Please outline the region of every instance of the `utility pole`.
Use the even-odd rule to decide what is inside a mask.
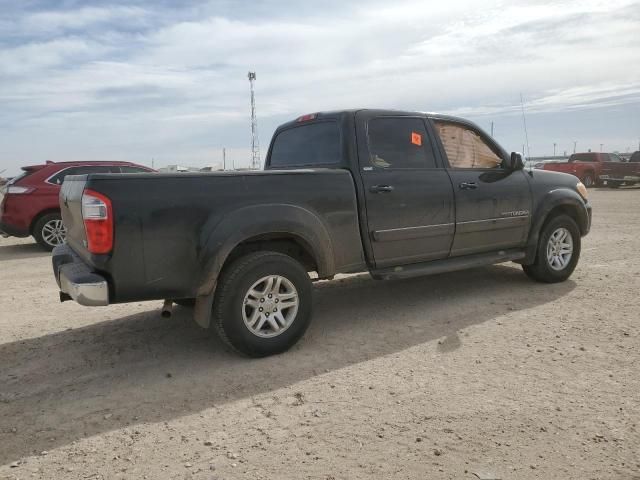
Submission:
[[[222,151],[223,163],[223,170],[226,171],[226,148],[223,147]]]
[[[577,141],[572,142],[574,143],[574,147],[573,151],[574,155],[576,153],[576,149]]]
[[[248,77],[250,84],[251,121],[251,145],[252,149],[251,160],[251,169],[260,169],[260,157],[258,139],[257,120],[256,116],[254,88],[254,83],[256,79],[256,72],[248,72]]]
[[[494,123],[492,120],[491,125],[491,137],[494,137]]]
[[[605,144],[601,143],[600,144],[600,152],[604,151],[603,150],[603,145]]]
[[[556,154],[556,145],[557,145],[554,141],[553,146],[553,155],[555,158]]]

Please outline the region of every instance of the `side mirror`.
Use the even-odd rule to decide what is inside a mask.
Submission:
[[[509,163],[508,167],[512,170],[521,170],[524,168],[524,164],[521,153],[516,152],[512,152],[510,156]]]

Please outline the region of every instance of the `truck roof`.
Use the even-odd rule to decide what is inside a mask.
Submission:
[[[422,116],[436,119],[444,121],[452,121],[469,124],[480,128],[472,122],[463,118],[440,113],[421,111],[402,110],[392,109],[360,108],[351,109],[315,112],[301,115],[295,119],[281,124],[276,130],[280,130],[305,121],[317,120],[327,118],[339,118],[345,116],[351,116],[363,111],[371,111],[383,115],[414,116]]]

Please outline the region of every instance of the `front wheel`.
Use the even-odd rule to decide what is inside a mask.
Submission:
[[[66,234],[66,231],[59,213],[51,213],[43,216],[35,223],[33,230],[33,235],[36,242],[42,246],[45,250],[50,251],[55,247],[64,243]]]
[[[547,283],[555,283],[564,281],[572,274],[578,262],[581,248],[581,237],[579,229],[575,221],[567,215],[560,215],[547,222],[540,234],[535,262],[530,265],[523,265],[524,272],[531,278],[537,281]]]
[[[312,287],[308,274],[301,264],[289,256],[277,252],[263,251],[249,254],[236,260],[223,270],[219,281],[213,308],[213,325],[221,339],[238,352],[253,357],[262,357],[284,352],[296,343],[306,331],[311,319]]]

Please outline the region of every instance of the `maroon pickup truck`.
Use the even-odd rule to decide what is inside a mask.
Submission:
[[[597,185],[605,185],[612,188],[617,188],[623,185],[632,185],[636,183],[640,183],[640,163],[634,162],[624,162],[618,154],[611,153],[607,153],[585,152],[587,153],[576,153],[570,156],[567,162],[549,162],[544,164],[542,169],[572,174],[580,179],[586,187],[591,187]]]

